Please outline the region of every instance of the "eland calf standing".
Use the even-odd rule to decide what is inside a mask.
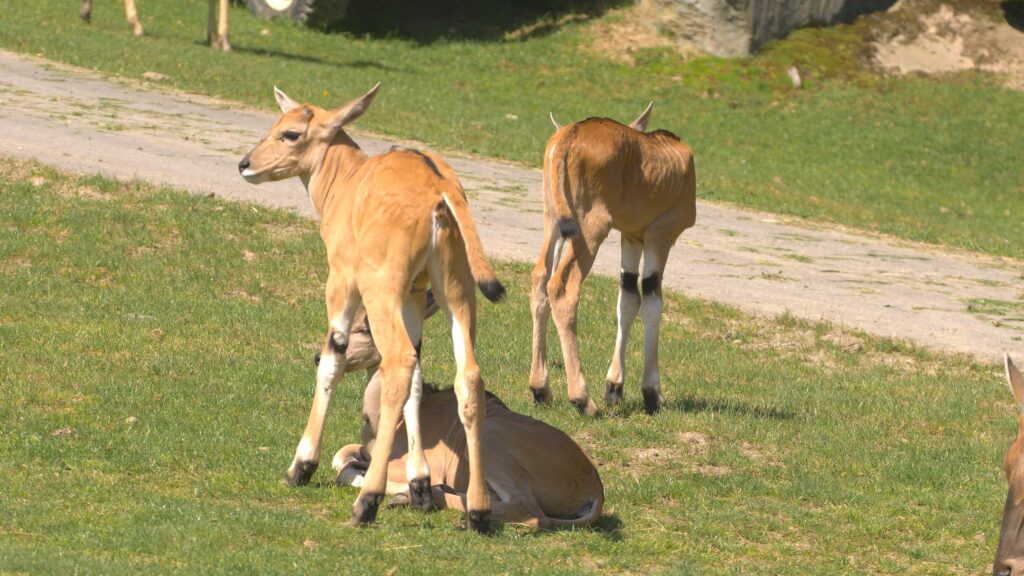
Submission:
[[[557,130],[546,145],[543,170],[544,236],[540,256],[532,273],[531,305],[533,320],[533,346],[530,385],[536,402],[550,402],[546,347],[547,322],[552,313],[562,347],[569,399],[580,411],[593,416],[598,409],[591,399],[581,370],[577,337],[577,315],[581,285],[590,271],[599,247],[613,227],[621,233],[621,284],[617,306],[618,328],[615,349],[606,380],[605,402],[611,406],[622,400],[625,374],[625,352],[630,330],[638,312],[643,314],[645,338],[644,370],[641,385],[646,412],[655,413],[662,404],[658,363],[658,338],[662,307],[661,287],[663,271],[670,251],[680,234],[695,223],[696,184],[692,149],[664,129],[645,134],[652,106],[648,109],[628,126],[605,118],[591,118],[562,127],[552,118]]]
[[[400,148],[369,158],[342,128],[365,113],[377,92],[379,84],[365,94],[332,111],[307,104],[299,104],[275,88],[275,95],[283,114],[237,168],[251,184],[300,177],[320,218],[320,232],[326,248],[329,270],[326,288],[328,332],[318,363],[313,404],[306,428],[284,480],[291,485],[306,484],[319,464],[325,418],[335,385],[346,371],[346,353],[357,312],[364,306],[381,359],[381,406],[378,433],[366,479],[353,507],[352,520],[355,525],[374,521],[385,491],[388,460],[404,404],[410,451],[408,473],[413,504],[427,508],[431,505],[430,476],[419,431],[419,399],[422,393],[417,349],[427,308],[426,289],[428,283],[451,325],[457,370],[454,387],[458,402],[458,414],[465,430],[469,471],[466,523],[471,530],[488,531],[490,502],[484,479],[479,439],[485,412],[484,384],[475,358],[476,312],[475,282],[492,302],[503,297],[505,293],[486,260],[463,190],[453,170],[436,155]]]

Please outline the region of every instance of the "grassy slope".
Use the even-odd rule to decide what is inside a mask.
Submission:
[[[480,360],[489,386],[513,408],[552,423],[575,437],[598,463],[607,491],[607,513],[595,530],[538,534],[507,526],[491,539],[459,531],[455,513],[382,512],[379,526],[361,530],[345,526],[355,490],[331,488],[329,471],[320,470],[309,488],[287,489],[278,484],[307,414],[313,375],[311,356],[322,335],[323,252],[313,224],[287,214],[97,178],[69,178],[40,167],[0,161],[0,442],[0,572],[137,574],[142,573],[383,573],[397,566],[399,574],[560,573],[851,573],[981,573],[992,558],[1005,486],[998,466],[1016,421],[1009,396],[993,369],[787,318],[760,322],[718,305],[668,294],[662,343],[667,410],[652,419],[643,414],[638,397],[639,342],[632,345],[626,404],[598,420],[580,419],[566,405],[561,373],[554,369],[555,407],[534,409],[526,389],[529,349],[526,267],[498,266],[511,294],[508,303],[481,306]],[[614,283],[596,277],[588,285],[581,318],[584,364],[593,383],[600,383],[613,340]],[[357,438],[359,377],[344,380],[327,427],[325,454]],[[443,321],[430,322],[424,351],[428,381],[448,384],[454,369]]]
[[[586,49],[592,23],[572,23],[550,34],[514,41],[438,40],[418,43],[398,37],[329,35],[298,29],[285,22],[256,21],[241,6],[231,9],[233,54],[214,53],[201,46],[205,14],[200,1],[150,2],[141,9],[149,37],[133,40],[115,6],[99,5],[91,28],[77,21],[77,11],[62,0],[43,0],[7,5],[0,27],[0,46],[136,78],[149,69],[169,74],[172,85],[272,108],[271,85],[278,84],[295,97],[329,105],[360,93],[380,79],[385,85],[374,111],[359,126],[429,143],[538,165],[550,127],[546,114],[552,109],[562,121],[600,114],[625,120],[639,113],[649,98],[658,102],[652,126],[671,129],[693,144],[697,153],[701,197],[881,231],[908,238],[1024,258],[1024,225],[1018,215],[1024,211],[1024,177],[1018,152],[1024,147],[1024,95],[991,87],[983,77],[968,75],[943,83],[926,79],[880,80],[862,71],[865,24],[800,32],[768,47],[759,58],[734,60],[699,58],[686,62],[665,51],[642,52],[635,67],[612,63]],[[803,69],[806,89],[797,93],[788,88],[784,70],[794,63]]]

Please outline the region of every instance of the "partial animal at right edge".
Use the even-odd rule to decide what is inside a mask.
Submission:
[[[679,235],[696,222],[696,182],[692,148],[667,130],[646,131],[654,102],[628,126],[607,118],[592,118],[562,126],[551,115],[556,131],[546,145],[543,170],[544,232],[541,252],[532,273],[531,306],[533,321],[533,348],[529,386],[537,403],[551,402],[546,344],[548,318],[553,316],[563,352],[569,400],[582,413],[593,416],[598,412],[581,370],[577,330],[577,317],[581,286],[593,266],[599,247],[613,228],[621,234],[620,287],[616,311],[618,324],[615,348],[606,378],[605,403],[610,406],[623,401],[626,347],[635,317],[642,314],[644,327],[644,367],[640,387],[646,412],[653,415],[663,404],[658,357],[658,341],[662,310],[662,279],[669,254]]]

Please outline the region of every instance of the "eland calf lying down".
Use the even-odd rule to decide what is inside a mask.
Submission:
[[[230,51],[231,49],[228,39],[228,6],[229,0],[208,0],[208,33],[207,40],[211,47],[218,48],[224,51]],[[125,0],[125,12],[127,21],[132,28],[135,36],[141,36],[145,33],[139,21],[135,0]],[[83,0],[80,15],[85,22],[91,22],[92,6],[92,0]]]
[[[603,508],[604,490],[596,468],[575,442],[560,430],[532,418],[511,411],[494,395],[487,393],[486,415],[481,438],[486,482],[491,491],[492,518],[505,522],[525,524],[540,528],[551,528],[588,525],[599,519]],[[458,422],[457,402],[452,390],[425,392],[420,407],[422,436],[434,483],[432,495],[435,507],[465,510],[468,481],[466,438]],[[361,487],[365,481],[363,473],[372,461],[379,410],[379,376],[373,376],[364,395],[364,424],[362,430],[362,444],[350,444],[338,451],[333,460],[339,484]],[[398,437],[392,449],[388,466],[387,493],[397,496],[391,500],[395,504],[405,504],[409,490],[406,472],[407,447]]]
[[[437,156],[405,148],[369,158],[342,128],[366,112],[380,85],[333,111],[296,102],[275,88],[275,95],[283,113],[267,134],[239,164],[240,174],[251,183],[300,177],[320,218],[320,232],[326,248],[329,271],[326,288],[327,337],[319,359],[313,403],[306,428],[284,480],[293,486],[307,483],[318,465],[326,414],[335,385],[348,368],[346,354],[356,315],[364,305],[381,361],[381,411],[373,459],[352,512],[353,523],[373,522],[385,492],[387,463],[404,405],[410,447],[409,476],[414,504],[430,507],[430,476],[419,435],[419,397],[421,393],[417,349],[425,316],[427,284],[451,323],[457,370],[454,387],[458,400],[458,415],[465,429],[469,470],[467,524],[472,530],[487,531],[489,524],[489,494],[484,481],[479,437],[485,413],[484,383],[473,351],[476,329],[475,282],[492,302],[505,294],[486,260],[463,190],[453,170]]]
[[[1006,379],[1014,395],[1016,403],[1020,410],[1018,436],[1008,449],[1004,459],[1004,468],[1009,484],[1008,492],[1003,514],[1001,530],[993,570],[995,576],[1015,576],[1024,573],[1024,376],[1015,366],[1010,357],[1006,354],[1005,359]]]
[[[646,412],[653,413],[661,407],[658,338],[662,307],[661,290],[662,275],[669,253],[679,235],[694,224],[696,215],[696,182],[691,148],[666,130],[645,133],[652,106],[628,126],[605,118],[591,118],[562,127],[555,121],[556,131],[546,145],[543,170],[544,234],[541,253],[532,273],[531,305],[533,320],[533,345],[530,387],[537,402],[549,402],[546,338],[548,318],[552,313],[562,348],[569,400],[582,412],[593,415],[597,412],[581,371],[577,335],[577,314],[581,286],[595,260],[598,249],[612,228],[621,231],[621,284],[617,306],[618,328],[615,349],[607,375],[605,401],[612,406],[622,399],[625,374],[625,352],[632,323],[642,309],[645,337],[644,369],[641,385]],[[640,275],[641,255],[644,269]]]

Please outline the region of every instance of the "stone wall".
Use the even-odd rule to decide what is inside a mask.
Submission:
[[[682,50],[697,50],[723,56],[738,56],[754,53],[769,40],[784,36],[793,29],[809,25],[849,21],[862,14],[886,8],[894,4],[896,0],[640,0],[638,7],[643,19],[659,32],[672,37]]]

